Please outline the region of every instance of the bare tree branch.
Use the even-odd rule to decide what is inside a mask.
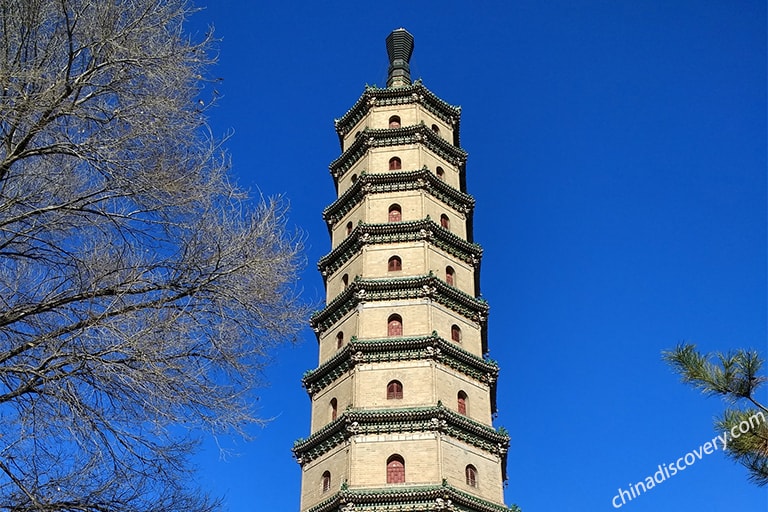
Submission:
[[[254,202],[229,181],[227,154],[209,132],[197,100],[204,88],[207,67],[212,64],[210,36],[195,44],[184,33],[183,24],[191,9],[186,0],[0,0],[0,511],[126,511],[214,511],[220,503],[188,485],[186,459],[196,445],[196,431],[244,433],[247,426],[260,420],[252,412],[253,392],[269,346],[292,339],[306,314],[293,288],[300,260],[301,240],[286,231],[285,205],[279,200]]]

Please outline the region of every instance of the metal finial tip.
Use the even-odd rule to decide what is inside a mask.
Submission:
[[[390,33],[386,40],[387,51],[390,63],[388,74],[387,87],[397,87],[411,84],[409,63],[414,47],[414,38],[408,31],[403,28],[399,28]]]

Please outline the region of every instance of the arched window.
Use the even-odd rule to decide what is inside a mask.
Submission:
[[[337,345],[337,349],[341,348],[343,345],[344,339],[344,335],[342,331],[341,331],[336,334]]]
[[[351,221],[347,223],[346,228],[346,235],[350,235],[353,229],[353,224]]]
[[[389,222],[400,222],[402,219],[402,215],[401,208],[399,204],[392,204],[389,208],[389,217],[388,215]]]
[[[448,217],[445,213],[440,216],[440,226],[446,229],[450,229],[450,222]]]
[[[343,287],[345,288],[348,286],[349,282],[349,278],[348,274],[344,274],[342,277],[342,279]]]
[[[465,469],[466,482],[468,486],[473,487],[477,487],[477,471],[475,467],[471,465],[467,465]]]
[[[331,486],[331,475],[329,471],[325,471],[322,476],[322,486],[323,492],[327,492],[330,490]]]
[[[445,270],[445,279],[447,284],[453,286],[455,285],[455,272],[454,270],[451,266],[447,266]]]
[[[434,133],[438,135],[440,135],[440,131],[439,127],[435,124],[432,124],[431,128]]]
[[[387,484],[400,483],[405,483],[405,466],[404,459],[399,455],[396,454],[389,457],[387,461]]]
[[[400,128],[401,126],[401,120],[399,116],[394,115],[389,118],[389,128]]]
[[[460,414],[465,415],[467,414],[467,406],[468,398],[467,394],[463,391],[459,391],[457,395],[457,409]]]
[[[393,337],[398,336],[402,336],[403,330],[402,318],[398,315],[394,314],[388,318],[388,336]]]
[[[396,380],[392,380],[394,381],[389,382],[387,386],[387,400],[398,399],[403,399],[403,387],[401,383]]]
[[[459,326],[455,324],[451,326],[451,340],[457,343],[461,343],[462,338],[461,335],[461,330]]]
[[[332,398],[330,402],[330,404],[331,422],[337,418],[338,408],[338,403],[336,398]]]
[[[358,178],[357,174],[353,174],[351,177],[351,183],[354,184],[355,184]]]
[[[399,157],[392,157],[389,161],[389,170],[400,170],[402,165]]]
[[[436,169],[436,174],[439,179],[444,180],[444,177],[445,173],[443,168],[439,166]]]
[[[389,258],[388,263],[388,271],[392,272],[393,271],[398,271],[402,270],[402,262],[400,257],[398,256],[393,256]]]

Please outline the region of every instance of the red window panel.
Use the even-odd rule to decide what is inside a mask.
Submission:
[[[389,222],[400,222],[402,219],[402,215],[400,206],[395,204],[395,205],[390,206],[389,211]]]
[[[445,274],[445,279],[447,284],[453,286],[455,285],[455,272],[453,268],[449,266],[450,267],[446,267]]]
[[[388,336],[393,337],[402,336],[403,330],[402,319],[398,315],[394,315],[389,318],[388,323]]]
[[[323,492],[326,492],[330,490],[331,484],[331,476],[330,472],[327,471],[323,473],[322,478],[322,484]]]
[[[459,391],[457,398],[457,408],[459,413],[463,415],[467,415],[467,396],[465,392]]]
[[[387,400],[394,399],[403,399],[403,389],[402,384],[398,381],[391,381],[387,386]]]
[[[471,465],[465,467],[466,484],[472,487],[477,487],[477,471],[475,467]]]
[[[387,463],[387,483],[405,483],[405,465],[402,457],[396,456],[391,456]]]

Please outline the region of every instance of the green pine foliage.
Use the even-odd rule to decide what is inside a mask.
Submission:
[[[766,420],[768,408],[755,398],[759,387],[766,381],[766,377],[759,374],[764,361],[756,351],[740,350],[734,352],[703,354],[697,351],[694,344],[680,344],[673,350],[664,352],[663,357],[681,377],[682,381],[710,396],[720,396],[730,404],[721,417],[716,420],[715,427],[719,432],[728,431],[727,455],[747,468],[750,480],[760,486],[768,485],[768,424]],[[734,436],[731,431],[739,435]]]

